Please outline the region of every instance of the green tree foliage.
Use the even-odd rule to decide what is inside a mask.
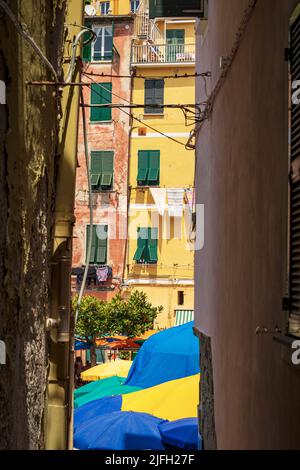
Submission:
[[[116,295],[111,301],[107,302],[102,301],[92,296],[83,296],[81,303],[75,333],[84,338],[91,343],[91,361],[94,366],[96,362],[96,356],[95,351],[97,338],[108,335],[125,335],[131,338],[142,334],[153,327],[153,323],[158,314],[163,310],[163,306],[155,307],[148,301],[147,296],[144,292],[137,291],[133,291],[128,299],[123,299],[120,295]],[[72,301],[73,310],[75,311],[78,298],[75,296]]]

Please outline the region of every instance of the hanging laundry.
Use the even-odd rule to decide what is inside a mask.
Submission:
[[[106,282],[108,278],[109,270],[107,266],[103,266],[105,267],[98,267],[96,270],[97,281],[100,282]]]
[[[159,215],[163,216],[164,214],[166,204],[166,200],[167,190],[164,188],[150,188],[150,191],[154,200]]]
[[[108,268],[108,278],[111,279],[113,274],[112,271],[112,269],[109,265]]]
[[[184,189],[167,189],[168,203],[168,208],[169,216],[172,217],[182,217],[183,209],[183,205]]]

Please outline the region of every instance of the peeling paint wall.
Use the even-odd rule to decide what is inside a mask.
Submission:
[[[43,414],[47,367],[47,338],[45,330],[45,320],[48,315],[50,260],[52,245],[52,224],[55,201],[55,170],[57,158],[56,153],[58,134],[58,114],[57,101],[52,88],[26,86],[26,81],[54,79],[33,50],[16,31],[15,27],[0,8],[0,80],[4,80],[7,86],[7,106],[0,105],[0,313],[0,339],[7,343],[7,365],[0,365],[0,449],[32,449],[43,448]],[[10,8],[27,25],[31,35],[56,68],[60,65],[64,21],[65,1],[27,0],[23,1],[8,2]]]
[[[101,288],[97,287],[87,291],[86,294],[91,294],[103,300],[109,300],[119,291],[123,278],[127,231],[128,187],[128,171],[130,120],[129,115],[116,108],[112,110],[112,120],[104,123],[94,123],[90,121],[90,108],[86,108],[87,131],[89,151],[114,151],[114,172],[112,190],[108,192],[93,193],[94,225],[101,224],[108,226],[108,238],[107,265],[112,266],[113,280],[109,279]],[[118,75],[128,76],[130,72],[130,61],[131,43],[133,31],[133,18],[129,16],[124,18],[114,17],[114,45],[118,53],[114,55],[113,61],[95,62],[89,63],[84,70],[88,73],[113,75],[117,77],[91,77],[94,82],[103,83],[112,82],[112,103],[131,101],[131,78],[119,78]],[[80,115],[80,121],[78,141],[78,165],[76,180],[76,196],[75,209],[76,223],[74,231],[73,254],[73,267],[80,267],[85,264],[86,254],[86,228],[90,222],[88,188],[84,144],[82,117]],[[89,105],[91,101],[91,92],[89,87],[84,87],[84,96],[85,104]],[[91,82],[88,77],[83,76],[82,81]]]

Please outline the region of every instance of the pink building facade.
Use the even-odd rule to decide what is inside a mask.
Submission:
[[[109,300],[120,290],[124,275],[124,265],[126,254],[127,215],[128,197],[128,167],[130,132],[130,117],[127,110],[123,111],[117,108],[101,108],[101,104],[113,104],[130,102],[131,98],[130,55],[133,30],[133,16],[120,16],[98,17],[88,18],[87,23],[98,36],[91,46],[84,47],[82,81],[88,84],[84,89],[84,96],[89,152],[90,175],[92,185],[93,225],[93,240],[86,294],[94,295],[103,300]],[[88,235],[90,228],[90,213],[82,118],[81,117],[78,138],[78,162],[75,207],[76,220],[73,247],[73,291],[79,291],[86,261]]]

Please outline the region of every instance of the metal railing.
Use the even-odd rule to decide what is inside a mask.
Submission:
[[[132,50],[132,64],[151,63],[195,63],[195,44],[181,44],[171,45],[161,44],[163,45],[155,44],[148,44],[146,45],[133,45]]]

